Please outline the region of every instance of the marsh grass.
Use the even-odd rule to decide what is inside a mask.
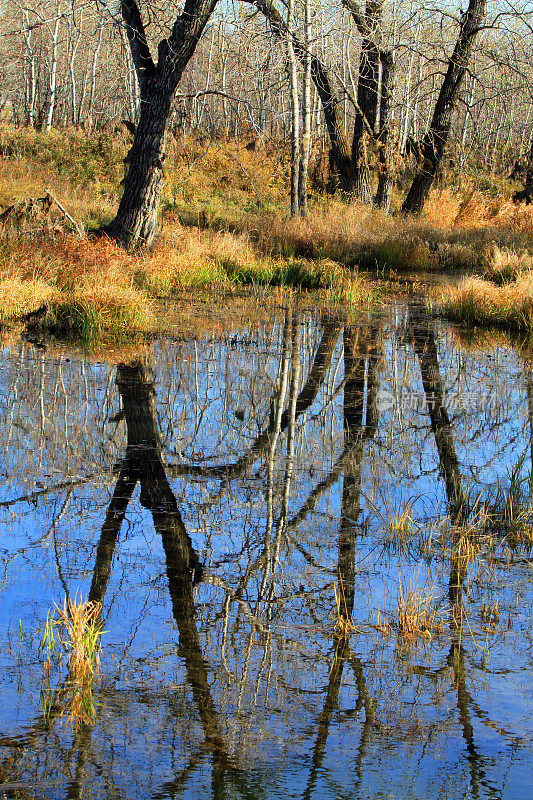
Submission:
[[[532,482],[531,473],[523,474],[526,453],[509,469],[505,481],[496,484],[486,502],[487,523],[486,527],[509,549],[513,552],[521,550],[529,552],[533,549],[533,507],[531,497],[531,486]]]
[[[482,551],[480,540],[476,535],[476,528],[468,528],[461,531],[459,537],[452,548],[451,553],[451,559],[456,560],[460,563],[465,565],[474,562],[479,556]]]
[[[56,606],[58,616],[57,623],[63,633],[61,642],[66,649],[68,657],[68,668],[70,679],[73,683],[83,683],[92,681],[100,666],[100,642],[103,631],[99,622],[100,604],[89,601],[83,601],[81,594],[73,599],[66,597],[62,607]]]
[[[466,278],[455,288],[451,287],[445,290],[440,308],[441,313],[449,319],[470,326],[474,325],[501,327],[527,333],[533,332],[533,275],[526,275],[517,278],[514,282],[496,286],[492,282],[478,278]]]
[[[348,639],[354,633],[359,632],[358,628],[352,622],[350,613],[347,606],[342,577],[339,574],[339,584],[334,584],[334,592],[336,607],[336,619],[333,630],[335,638],[341,641]]]
[[[445,629],[445,616],[437,606],[435,595],[435,588],[420,587],[411,579],[408,587],[404,587],[400,579],[399,583],[395,621],[398,633],[401,637],[411,640],[420,637],[430,639],[435,635],[441,635]]]
[[[45,656],[45,685],[41,691],[41,707],[46,723],[50,724],[56,716],[61,717],[66,714],[68,722],[74,727],[94,721],[96,710],[93,693],[95,679],[99,673],[102,629],[99,619],[100,605],[83,599],[76,594],[74,598],[66,597],[62,607],[57,605],[48,614],[41,641],[41,648]],[[57,656],[60,673],[63,654],[67,659],[67,680],[53,692],[51,688],[51,665],[53,658]]]
[[[460,312],[453,311],[451,299],[444,304],[449,313],[460,313],[466,320],[478,320],[480,305],[482,322],[531,329],[533,317],[533,292],[526,276],[528,241],[533,251],[533,212],[530,207],[516,206],[492,188],[488,195],[471,186],[463,193],[446,189],[433,192],[420,219],[383,215],[381,211],[336,197],[311,195],[308,219],[288,220],[287,189],[288,171],[284,152],[267,141],[238,140],[201,143],[183,137],[169,142],[165,194],[161,209],[161,228],[156,248],[150,253],[128,255],[104,238],[77,241],[67,231],[43,230],[41,236],[13,236],[0,242],[0,317],[5,324],[46,302],[55,307],[56,316],[67,329],[90,337],[146,330],[157,324],[150,301],[171,301],[182,292],[256,291],[261,287],[323,292],[325,304],[369,305],[376,293],[357,271],[360,267],[388,278],[405,270],[488,269],[482,302],[466,288]],[[39,195],[49,186],[68,210],[86,228],[109,221],[116,207],[130,139],[127,133],[67,131],[48,134],[1,125],[0,130],[0,161],[3,167],[0,183],[0,208]],[[507,295],[489,295],[499,290],[494,281],[503,281],[516,272],[513,290],[500,286]]]
[[[496,628],[500,621],[500,616],[499,599],[496,599],[493,603],[489,602],[482,604],[480,615],[482,622],[494,628]]]
[[[400,512],[388,515],[385,519],[385,529],[390,538],[404,544],[408,544],[415,531],[414,523],[411,512],[414,500],[409,500]]]
[[[499,286],[516,280],[522,276],[526,276],[533,268],[533,257],[529,251],[525,250],[518,252],[514,250],[500,247],[496,245],[492,248],[492,254],[487,260],[484,272],[484,277]]]

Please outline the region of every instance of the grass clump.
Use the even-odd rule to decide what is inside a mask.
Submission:
[[[533,275],[526,275],[518,278],[514,282],[498,286],[491,282],[480,278],[469,278],[462,280],[456,288],[451,287],[445,290],[441,306],[441,313],[449,319],[467,325],[503,327],[529,333],[533,330]]]
[[[24,280],[15,277],[11,278],[0,279],[0,324],[10,322],[39,307],[44,303],[48,303],[60,295],[56,289],[41,278],[32,278]]]
[[[97,339],[109,334],[117,338],[140,331],[146,331],[152,328],[154,324],[153,304],[136,289],[120,286],[105,286],[85,287],[61,297],[51,304],[51,311],[55,329],[61,333],[77,333],[84,339]]]
[[[95,717],[95,704],[93,694],[95,679],[99,672],[102,629],[99,620],[100,604],[85,600],[76,594],[75,598],[66,597],[62,607],[56,605],[53,611],[48,613],[40,647],[45,653],[45,686],[41,692],[41,704],[46,721],[49,725],[55,716],[62,717],[66,714],[69,723],[74,727],[93,722]],[[52,660],[59,650],[59,668],[61,672],[61,656],[66,653],[67,661],[67,679],[52,692],[50,678]]]
[[[484,277],[499,286],[515,281],[531,273],[533,266],[533,257],[529,251],[516,252],[515,250],[494,246],[489,260],[485,267],[484,273]]]
[[[335,638],[340,641],[345,641],[354,633],[359,632],[358,628],[353,624],[349,610],[347,605],[342,576],[339,574],[339,589],[334,583],[334,592],[336,607],[336,619],[333,631]]]
[[[0,321],[12,322],[45,303],[50,307],[45,326],[57,334],[75,333],[85,339],[92,339],[107,335],[118,337],[152,329],[155,323],[153,303],[146,293],[134,285],[135,261],[107,239],[81,240],[67,236],[57,242],[6,244],[0,251]]]
[[[389,538],[404,545],[408,544],[414,533],[415,526],[411,512],[414,501],[407,502],[403,509],[399,512],[392,514],[387,514],[384,519],[384,525]]]
[[[434,589],[419,588],[412,580],[406,589],[400,580],[397,599],[397,614],[396,619],[398,634],[407,639],[414,639],[418,637],[430,638],[434,635],[440,635],[444,630],[444,620],[442,612],[438,609],[435,600]]]

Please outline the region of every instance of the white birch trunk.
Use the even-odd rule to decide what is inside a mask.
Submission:
[[[58,64],[58,44],[61,19],[61,0],[57,0],[56,13],[53,30],[51,36],[51,53],[50,74],[48,98],[44,129],[47,132],[51,130],[54,111],[56,98],[57,66]]]

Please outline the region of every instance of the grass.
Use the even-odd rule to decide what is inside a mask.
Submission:
[[[390,538],[398,541],[403,544],[407,544],[413,535],[413,528],[414,524],[411,513],[412,507],[414,501],[408,501],[401,512],[388,515],[385,519],[385,524],[386,530]]]
[[[492,252],[492,256],[488,261],[484,273],[484,277],[499,286],[515,281],[519,278],[530,274],[533,267],[533,257],[529,251],[516,252],[515,250],[495,246]]]
[[[342,576],[339,576],[339,587],[334,583],[334,591],[336,607],[336,619],[333,631],[335,638],[340,641],[345,641],[354,633],[359,632],[358,628],[352,622],[350,613],[347,606]]]
[[[94,721],[96,709],[93,695],[94,681],[99,671],[102,628],[99,621],[100,606],[75,595],[74,599],[65,598],[62,608],[56,605],[53,611],[48,613],[40,647],[45,653],[45,671],[46,683],[41,692],[41,703],[43,715],[47,724],[51,724],[55,715],[61,717],[66,713],[68,722],[74,727]],[[52,692],[50,685],[50,676],[52,660],[59,650],[59,665],[61,665],[61,654],[66,653],[68,678],[65,684],[58,690]]]
[[[525,275],[510,283],[498,287],[489,281],[478,278],[467,278],[461,281],[457,287],[450,287],[444,293],[440,309],[444,317],[468,326],[478,326],[499,327],[529,334],[533,329],[533,275]]]
[[[374,302],[376,293],[359,270],[368,270],[386,278],[404,271],[465,270],[487,273],[483,284],[465,284],[457,296],[444,298],[444,312],[478,324],[509,324],[528,331],[532,320],[529,270],[533,248],[533,211],[530,206],[515,206],[499,187],[464,186],[462,191],[447,188],[433,191],[419,219],[383,215],[381,211],[311,190],[307,220],[288,220],[288,177],[286,153],[269,143],[257,141],[253,150],[247,140],[196,142],[183,136],[170,140],[157,246],[148,254],[128,255],[106,239],[77,240],[57,208],[40,217],[34,210],[27,220],[17,218],[11,231],[5,225],[0,240],[0,322],[8,324],[47,301],[54,325],[83,337],[120,336],[159,328],[158,303],[172,301],[185,291],[192,293],[254,292],[257,286],[269,289],[262,299],[268,304],[273,289],[321,292],[319,303],[359,306]],[[40,132],[0,125],[0,211],[29,197],[41,197],[50,188],[69,213],[88,230],[110,220],[117,206],[125,158],[132,139],[125,130],[87,134],[82,131]]]
[[[507,477],[503,484],[499,483],[495,486],[492,496],[488,498],[486,505],[487,526],[492,534],[498,537],[502,543],[512,552],[524,551],[529,554],[533,548],[533,509],[531,501],[531,474],[522,474],[526,455],[525,452],[515,465],[508,470]]]
[[[435,635],[441,634],[444,630],[444,616],[437,606],[433,588],[421,588],[411,580],[408,587],[404,587],[400,579],[398,591],[396,622],[399,635],[407,639],[415,639],[420,636],[428,639]]]
[[[396,608],[388,613],[384,613],[378,610],[375,615],[375,620],[371,626],[379,633],[389,635],[395,632],[401,641],[404,647],[417,642],[421,639],[427,641],[445,632],[446,610],[440,608],[435,596],[435,587],[421,587],[412,579],[406,588],[400,579],[397,593]]]

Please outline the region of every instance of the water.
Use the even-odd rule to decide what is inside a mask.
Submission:
[[[105,362],[53,346],[43,351],[21,341],[5,342],[1,355],[0,610],[0,787],[6,796],[50,798],[425,798],[525,798],[531,795],[532,541],[529,509],[533,408],[531,352],[502,338],[477,346],[414,307],[403,306],[360,319],[295,312],[224,335],[158,341]],[[103,628],[100,675],[93,688],[93,720],[67,724],[72,702],[65,656],[58,645],[48,668],[41,643],[47,615],[68,591],[102,604]],[[401,600],[411,596],[429,616],[406,615],[415,632],[401,629]]]

